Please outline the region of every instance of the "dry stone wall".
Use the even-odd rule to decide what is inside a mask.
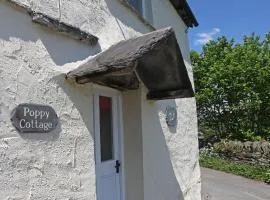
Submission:
[[[254,142],[246,141],[248,142],[232,141],[222,141],[220,142],[215,144],[213,150],[223,156],[227,157],[233,160],[242,160],[250,162],[256,164],[265,165],[269,165],[270,167],[270,142],[264,141],[265,142],[260,142],[256,141]]]

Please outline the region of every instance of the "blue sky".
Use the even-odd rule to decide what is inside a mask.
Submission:
[[[237,42],[241,42],[243,34],[249,35],[253,32],[259,35],[264,36],[268,32],[270,32],[270,0],[187,0],[200,25],[189,30],[189,42],[190,48],[200,52],[202,45],[211,40],[223,35],[229,38],[234,38]]]

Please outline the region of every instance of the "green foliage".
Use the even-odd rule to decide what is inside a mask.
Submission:
[[[266,182],[266,183],[270,183],[270,168],[266,166],[263,166],[253,165],[249,163],[226,160],[222,158],[209,156],[210,155],[201,154],[200,157],[200,164],[201,166],[210,168],[238,175],[248,178]]]
[[[199,127],[202,132],[206,132],[210,131],[220,138],[235,139],[243,141],[250,140],[270,139],[270,33],[268,33],[263,40],[254,34],[250,36],[244,36],[242,44],[237,43],[224,37],[220,37],[215,41],[211,41],[203,47],[202,54],[191,50],[191,58],[194,69],[194,75],[198,115],[199,121]]]

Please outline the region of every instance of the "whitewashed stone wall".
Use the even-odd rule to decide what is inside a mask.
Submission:
[[[0,0],[0,128],[0,199],[96,199],[92,107],[92,84],[80,85],[66,82],[62,74],[74,68],[89,56],[93,56],[120,40],[127,39],[151,31],[132,12],[116,0],[34,0],[13,0],[36,11],[42,12],[95,35],[99,38],[99,43],[94,46],[87,45],[51,31],[39,25],[33,24],[27,13],[9,3]],[[154,102],[142,100],[142,134],[144,182],[144,199],[177,199],[194,200],[200,199],[200,175],[198,165],[196,116],[194,99],[186,99]],[[47,134],[19,134],[11,124],[10,119],[10,111],[20,103],[37,103],[51,105],[56,111],[60,119],[60,124],[56,130]],[[164,110],[168,104],[176,105],[179,114],[177,130],[168,130],[164,118]],[[166,179],[170,186],[166,185],[157,165],[161,160],[153,153],[161,151],[168,170],[169,178]],[[166,26],[166,19],[159,26],[157,22],[162,21],[154,16],[162,12],[165,0],[158,0],[154,7],[157,12],[153,12],[154,18],[154,23],[157,27]],[[187,49],[187,37],[178,37],[181,48]],[[181,36],[183,30],[180,26],[181,32],[176,28],[177,35]],[[188,63],[188,55],[184,53],[185,59]],[[192,79],[191,67],[188,68]],[[153,173],[149,175],[149,171],[154,169]],[[145,98],[145,90],[141,95]],[[156,123],[157,127],[149,126]],[[169,10],[173,7],[164,7]],[[174,13],[171,17],[177,17]],[[170,20],[171,25],[175,22]],[[161,192],[167,195],[162,196]]]
[[[196,103],[194,98],[170,100],[164,100],[155,102],[147,100],[143,98],[142,115],[144,164],[145,169],[144,176],[146,184],[144,189],[145,195],[145,199],[174,199],[197,200],[201,199],[201,184],[199,163],[198,142],[197,118],[196,109]],[[188,71],[189,76],[194,88],[192,68],[190,63],[187,27],[179,17],[175,10],[168,0],[152,0],[153,27],[162,28],[170,25],[174,30]],[[165,119],[167,106],[176,107],[178,116],[177,121],[177,125],[173,128],[168,127]],[[143,97],[146,95],[146,91],[144,91]]]
[[[91,85],[82,87],[66,83],[64,77],[60,75],[63,68],[55,63],[62,64],[77,60],[95,51],[87,46],[65,37],[56,34],[32,24],[29,16],[1,2],[0,7],[0,86],[0,171],[0,199],[81,199],[95,199],[95,185],[94,156],[92,130],[92,114],[84,109],[92,106]],[[47,134],[19,134],[11,124],[10,119],[11,110],[20,103],[38,103],[52,106],[60,118],[60,124],[55,131]]]
[[[143,91],[142,119],[143,151],[144,177],[145,183],[144,187],[145,199],[175,199],[196,200],[201,199],[200,190],[201,192],[201,186],[200,171],[198,159],[197,125],[196,113],[195,100],[191,99],[164,100],[155,102],[146,100],[145,97],[146,93]],[[177,122],[175,127],[169,127],[166,122],[166,106],[171,106],[177,108]]]

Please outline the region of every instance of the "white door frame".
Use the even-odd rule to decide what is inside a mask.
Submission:
[[[96,152],[97,147],[96,136],[96,128],[94,128],[98,125],[95,123],[99,123],[99,119],[96,118],[96,111],[97,107],[96,105],[98,96],[104,96],[115,97],[115,98],[117,105],[112,109],[116,109],[116,116],[115,114],[112,116],[117,118],[116,127],[117,125],[118,137],[118,146],[119,146],[118,150],[118,154],[120,161],[121,166],[120,167],[120,174],[119,172],[120,180],[120,199],[118,200],[125,200],[126,193],[125,180],[125,169],[124,150],[124,146],[123,125],[123,119],[122,100],[122,96],[121,92],[115,89],[110,88],[94,84],[93,85],[93,91],[94,89],[93,101],[94,102],[93,109],[94,131],[95,140],[94,138],[95,150],[95,163],[99,162],[100,157],[97,157]],[[96,174],[99,174],[99,170],[97,166],[95,164]],[[98,197],[98,188],[96,188],[97,195]],[[97,179],[98,177],[96,176],[96,182],[97,184]]]

